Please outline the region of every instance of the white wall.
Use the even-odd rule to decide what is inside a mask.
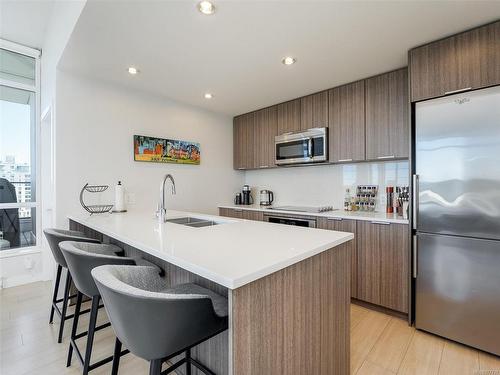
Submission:
[[[72,1],[55,1],[53,5],[50,19],[48,23],[48,28],[42,48],[41,71],[41,113],[44,113],[52,103],[55,95],[56,75],[57,66],[80,15],[86,3],[86,0],[74,0]]]
[[[275,200],[274,205],[332,205],[337,208],[342,208],[346,187],[354,187],[358,185],[369,184],[379,185],[379,202],[385,202],[385,196],[384,192],[386,186],[407,186],[409,177],[408,162],[404,161],[392,162],[362,163],[340,165],[326,165],[279,168],[267,170],[246,171],[245,183],[252,186],[253,194],[258,199],[258,190],[263,189],[271,189],[275,194]]]
[[[56,145],[56,187],[57,225],[64,228],[67,224],[66,214],[83,211],[79,202],[79,191],[85,183],[111,185],[111,192],[103,197],[102,202],[113,200],[113,187],[117,180],[121,180],[128,192],[134,194],[136,202],[132,208],[148,210],[153,215],[158,201],[160,182],[165,173],[171,173],[176,180],[177,196],[167,196],[167,204],[169,208],[211,213],[217,213],[217,203],[231,199],[233,193],[243,185],[244,174],[233,170],[232,143],[232,118],[146,94],[129,90],[59,71],[57,77],[57,104],[56,108],[57,122]],[[133,134],[139,134],[199,142],[201,146],[201,166],[136,162],[133,159]]]

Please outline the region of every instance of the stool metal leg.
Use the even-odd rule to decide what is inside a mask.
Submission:
[[[59,328],[58,343],[61,343],[62,341],[64,326],[66,318],[67,307],[68,303],[68,297],[70,292],[71,276],[69,272],[69,270],[67,273],[65,287],[63,302],[61,317],[60,327]]]
[[[74,316],[73,321],[72,330],[70,340],[69,348],[68,350],[67,367],[71,366],[74,342],[76,338],[79,316],[80,314],[83,295],[81,292],[77,292],[77,297]]]
[[[186,367],[186,375],[191,375],[191,365],[192,367],[191,360],[191,352],[189,348],[185,353]]]
[[[92,299],[92,303],[90,317],[88,332],[86,350],[84,361],[83,375],[88,375],[90,368],[90,362],[95,330],[96,324],[99,305],[100,296],[93,296]]]
[[[150,361],[150,368],[149,375],[160,375],[161,373],[162,360],[160,359],[156,359],[158,360],[154,360]]]
[[[122,344],[120,340],[117,337],[115,343],[113,358],[113,361],[111,375],[118,375],[119,361],[120,361]]]
[[[58,264],[57,267],[57,272],[56,276],[54,289],[53,294],[51,309],[50,313],[49,324],[53,323],[54,312],[55,308],[54,305],[57,301],[57,297],[60,281],[62,270],[62,266]]]

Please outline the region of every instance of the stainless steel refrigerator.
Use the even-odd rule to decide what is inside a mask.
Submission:
[[[415,138],[414,213],[413,220],[415,257],[416,291],[415,322],[417,328],[496,354],[500,356],[500,86],[416,103],[415,108]]]

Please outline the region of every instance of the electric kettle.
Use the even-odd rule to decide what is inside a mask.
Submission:
[[[272,203],[274,199],[274,195],[272,191],[268,190],[261,190],[260,193],[260,205],[263,206],[270,206]]]

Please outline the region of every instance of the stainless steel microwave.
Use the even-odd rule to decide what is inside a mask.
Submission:
[[[276,165],[282,165],[323,162],[328,160],[328,128],[314,128],[301,132],[286,133],[275,137],[275,161]]]

